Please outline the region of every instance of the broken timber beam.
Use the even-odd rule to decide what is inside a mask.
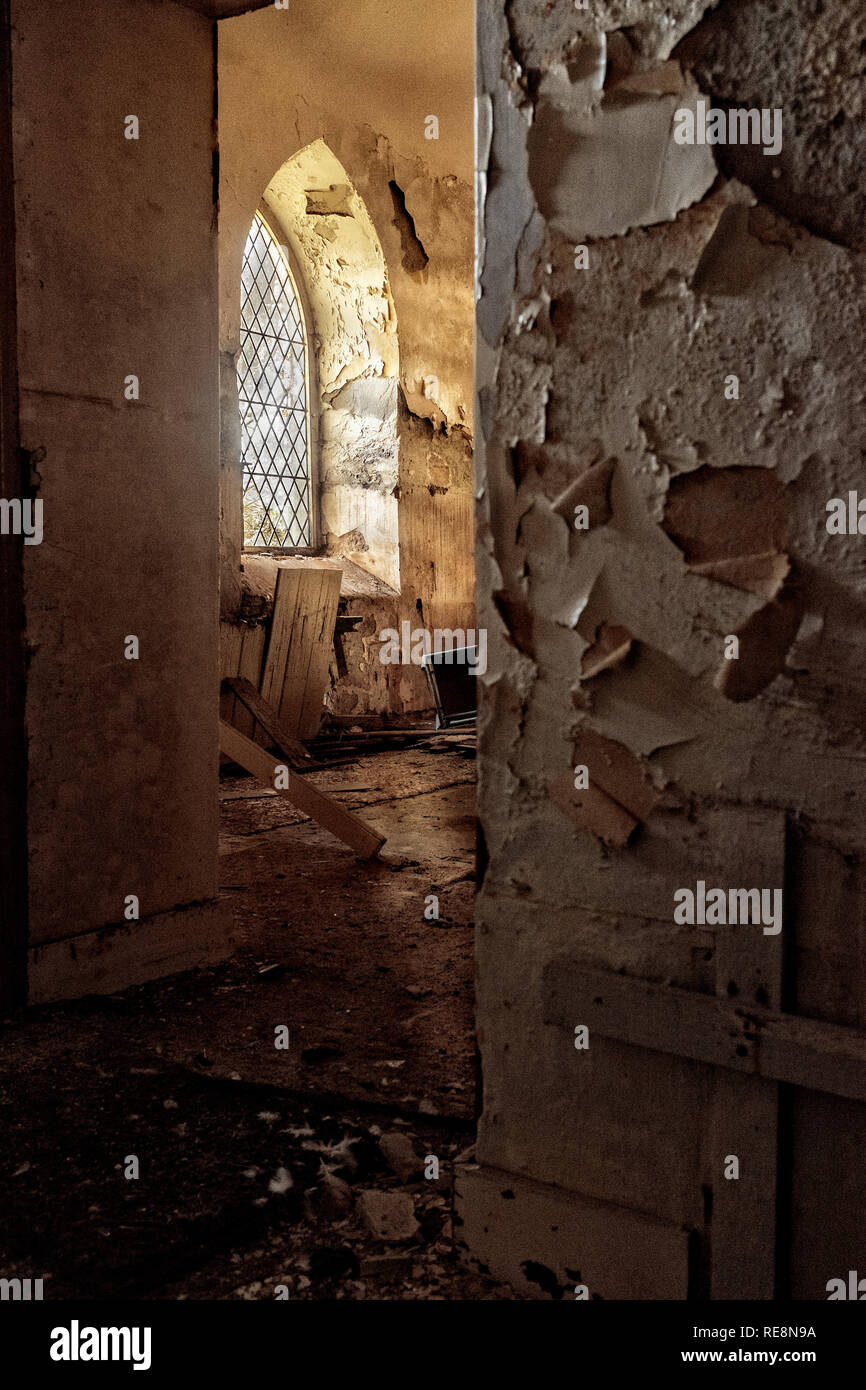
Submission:
[[[278,717],[272,706],[263,698],[252,682],[242,677],[229,677],[222,682],[223,690],[231,690],[266,733],[273,743],[283,755],[286,762],[290,767],[303,768],[310,760],[310,756],[303,744],[288,734],[282,727]]]
[[[275,787],[275,775],[280,762],[259,745],[254,743],[224,721],[220,719],[220,751],[260,780],[268,784],[293,803],[296,807],[349,846],[360,859],[374,858],[385,842],[385,838],[325,793],[288,768],[288,788]]]

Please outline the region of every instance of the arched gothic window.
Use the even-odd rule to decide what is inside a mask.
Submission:
[[[242,265],[240,353],[238,364],[238,386],[242,439],[244,543],[247,549],[305,549],[314,546],[311,490],[308,343],[302,308],[285,252],[262,217],[257,212],[246,243]]]

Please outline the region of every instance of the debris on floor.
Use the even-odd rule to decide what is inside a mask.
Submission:
[[[0,1039],[0,1119],[13,1161],[0,1168],[0,1265],[5,1277],[42,1277],[48,1299],[511,1299],[514,1291],[466,1265],[454,1237],[453,1163],[471,1144],[476,1112],[472,969],[474,767],[453,748],[436,757],[412,747],[357,757],[350,766],[311,773],[322,787],[386,831],[391,861],[361,864],[341,843],[248,777],[223,775],[223,895],[236,914],[239,940],[236,956],[222,964],[105,996],[45,1006],[6,1021]],[[289,1046],[274,1045],[280,1029]]]

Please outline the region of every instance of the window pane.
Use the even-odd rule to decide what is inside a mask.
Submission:
[[[265,223],[256,215],[244,252],[241,294],[241,350],[238,362],[238,376],[243,474],[244,542],[246,546],[303,547],[312,544],[309,501],[309,466],[306,399],[307,345],[301,310],[286,264]]]

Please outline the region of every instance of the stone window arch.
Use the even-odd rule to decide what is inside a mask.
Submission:
[[[293,547],[350,560],[396,592],[400,590],[398,395],[399,391],[399,354],[396,313],[384,253],[370,213],[341,162],[323,140],[316,140],[287,159],[272,177],[261,198],[258,215],[268,227],[290,275],[306,327],[308,456],[311,485],[311,528],[309,545]],[[238,316],[241,299],[242,257],[236,241],[224,288],[228,316],[222,329],[239,366],[243,355],[242,331]],[[239,499],[243,482],[237,471],[224,506],[224,547],[234,556],[251,547],[242,532]],[[242,433],[237,421],[245,402],[226,383],[223,443],[236,462]]]

